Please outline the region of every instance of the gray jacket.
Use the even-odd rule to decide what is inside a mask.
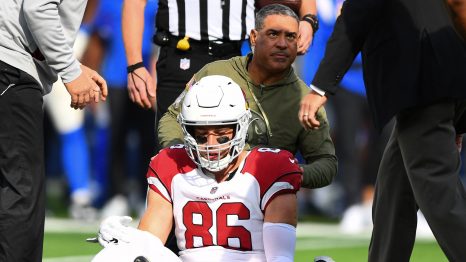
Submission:
[[[0,0],[0,60],[31,75],[42,85],[44,94],[50,92],[52,84],[57,80],[57,73],[62,79],[66,83],[77,78],[81,73],[80,64],[73,54],[73,45],[82,20],[87,0]],[[31,54],[39,49],[45,60],[34,59]]]

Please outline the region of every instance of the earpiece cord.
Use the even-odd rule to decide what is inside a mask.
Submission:
[[[271,139],[272,135],[273,137],[269,122],[267,116],[264,111],[261,105],[256,97],[253,92],[249,85],[250,85],[249,81],[245,81],[247,82],[247,87],[250,93],[257,105],[264,120],[265,121],[267,130],[270,136]],[[251,122],[252,124],[252,121]]]
[[[134,85],[135,83],[134,75],[144,82],[146,90],[147,90],[147,83],[145,79],[144,79],[135,72],[133,71],[134,72],[130,72],[133,83]]]

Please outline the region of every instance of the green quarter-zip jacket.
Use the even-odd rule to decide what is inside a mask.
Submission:
[[[295,154],[299,151],[305,160],[302,186],[308,188],[318,188],[330,184],[337,172],[337,159],[335,155],[335,148],[330,136],[330,129],[325,110],[323,106],[319,111],[317,117],[321,124],[320,129],[310,130],[304,129],[299,122],[298,115],[301,98],[310,92],[307,86],[295,73],[292,67],[283,79],[271,85],[261,85],[253,83],[248,74],[247,66],[252,57],[252,53],[247,56],[237,57],[227,60],[216,61],[208,64],[194,75],[194,82],[208,75],[221,75],[228,76],[238,84],[243,90],[250,108],[253,112],[253,118],[259,119],[252,122],[248,133],[248,143],[252,146],[260,145],[287,150]],[[183,143],[183,134],[180,126],[176,118],[180,112],[184,92],[169,108],[167,113],[163,116],[159,123],[158,132],[159,142],[163,147]],[[267,138],[261,137],[260,133],[267,133]]]

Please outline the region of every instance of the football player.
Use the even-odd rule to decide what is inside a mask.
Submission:
[[[128,249],[128,245],[140,250],[132,255],[129,261],[133,261],[137,256],[143,256],[150,261],[160,260],[167,261],[247,261],[293,261],[296,240],[297,206],[296,193],[300,187],[302,171],[293,155],[287,151],[273,148],[256,147],[248,151],[244,150],[247,131],[251,118],[242,90],[232,79],[224,76],[213,75],[204,77],[190,87],[186,94],[178,120],[184,132],[185,143],[161,150],[151,161],[147,175],[149,187],[147,198],[147,207],[137,229],[128,226],[131,219],[127,217],[110,217],[101,224],[98,242],[107,247],[97,255],[94,261],[128,261],[119,256],[112,256],[111,250],[118,250],[118,244]],[[179,253],[179,257],[165,253],[172,252],[163,247],[174,222]]]

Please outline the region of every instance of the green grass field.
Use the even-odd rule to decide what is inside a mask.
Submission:
[[[326,248],[323,249],[319,248],[315,249],[311,247],[309,249],[297,250],[295,257],[295,261],[306,262],[312,262],[314,257],[323,255],[328,256],[339,262],[341,261],[346,262],[358,262],[367,261],[368,246],[369,240],[364,242],[358,242],[362,245],[344,247]],[[430,241],[425,241],[419,242],[415,246],[411,259],[412,262],[448,262],[436,242]],[[298,246],[300,241],[319,242],[321,238],[308,238],[302,239],[301,237],[298,241]],[[339,239],[326,239],[326,241],[332,241],[339,242]]]
[[[295,261],[312,262],[315,256],[331,256],[336,262],[358,262],[367,261],[367,253],[369,242],[369,234],[367,233],[355,236],[351,236],[339,234],[336,225],[316,224],[307,223],[298,226],[298,240],[297,240]],[[93,237],[98,229],[98,224],[78,224],[71,222],[56,221],[52,223],[46,221],[46,231],[44,245],[44,262],[79,262],[90,261],[93,255],[97,253],[101,248],[99,244],[86,242],[85,239],[89,237]],[[447,260],[437,244],[432,238],[426,239],[417,239],[411,260],[413,262],[442,262]]]

